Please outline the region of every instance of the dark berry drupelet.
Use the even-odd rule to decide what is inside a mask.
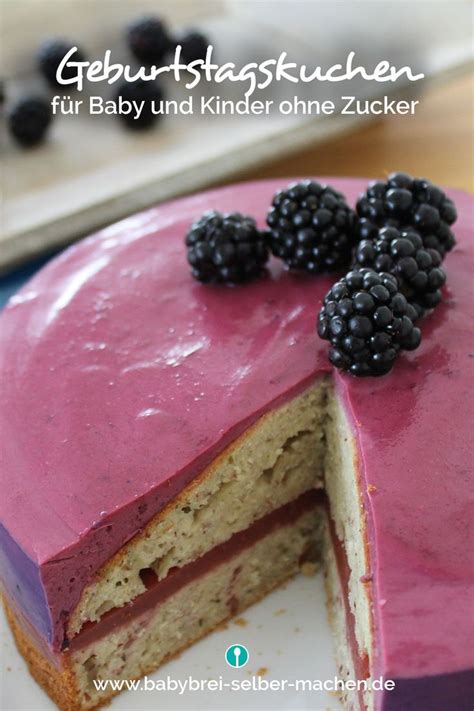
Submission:
[[[447,279],[445,273],[441,266],[442,260],[440,254],[434,249],[426,248],[421,237],[416,231],[408,229],[400,230],[393,227],[386,227],[377,231],[375,239],[363,239],[358,245],[355,252],[355,266],[363,267],[392,274],[397,278],[400,290],[421,316],[424,309],[434,308],[441,300],[441,288]]]
[[[358,226],[358,239],[372,238],[376,228],[385,226],[404,227],[412,227],[422,236],[425,247],[435,249],[439,252],[442,258],[455,245],[455,239],[450,227],[457,220],[457,212],[454,204],[441,189],[424,179],[413,178],[403,173],[392,173],[386,182],[378,181],[372,182],[365,193],[360,196],[357,202]]]
[[[7,120],[10,131],[13,136],[18,143],[26,147],[31,147],[40,143],[44,138],[52,119],[51,107],[49,101],[40,97],[32,96],[21,99],[13,105],[8,114]]]
[[[135,101],[140,105],[143,100],[145,102],[138,118],[135,118],[135,112],[118,114],[119,118],[128,128],[136,130],[141,130],[150,128],[156,121],[162,118],[162,114],[152,112],[155,105],[155,111],[159,109],[159,103],[163,98],[164,95],[160,85],[153,81],[147,81],[139,79],[134,82],[125,82],[121,84],[117,90],[115,98],[116,102],[121,97],[123,100],[132,102]]]
[[[127,34],[128,44],[131,51],[138,61],[144,64],[153,65],[158,65],[163,62],[166,56],[173,48],[173,43],[168,32],[166,25],[157,17],[150,16],[139,19],[128,27]]]
[[[331,288],[326,296],[318,319],[317,330],[320,337],[330,342],[329,360],[338,368],[357,376],[376,376],[386,374],[392,369],[399,350],[414,350],[419,346],[421,338],[420,330],[413,325],[414,310],[399,291],[397,281],[393,275],[368,269],[362,269],[358,271],[351,271]]]
[[[208,211],[193,223],[186,237],[188,263],[192,266],[192,275],[201,282],[237,283],[254,279],[261,274],[269,256],[264,234],[258,230],[255,220],[251,217],[236,213],[223,214],[217,211]]]
[[[347,266],[350,262],[354,238],[355,213],[348,206],[343,195],[331,187],[309,180],[293,184],[275,194],[267,218],[270,231],[270,247],[274,255],[282,259],[290,268],[305,270],[311,273],[332,271]]]
[[[194,30],[191,30],[184,35],[176,40],[175,45],[181,45],[181,56],[184,63],[189,64],[192,62],[199,60],[205,60],[209,43],[209,41],[207,37],[198,31]]]
[[[56,77],[57,70],[62,60],[72,47],[77,46],[74,42],[61,39],[53,38],[45,41],[40,47],[38,51],[38,64],[40,72],[52,88],[62,87],[66,90],[68,86],[59,84]],[[62,71],[62,78],[72,80],[76,75],[76,71],[73,67],[65,66]],[[78,48],[76,52],[72,55],[71,60],[75,62],[80,61],[85,61],[85,54]]]

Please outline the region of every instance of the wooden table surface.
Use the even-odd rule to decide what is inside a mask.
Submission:
[[[447,186],[461,188],[474,193],[473,162],[474,148],[473,131],[474,109],[474,72],[456,78],[439,85],[428,86],[420,102],[417,113],[413,116],[393,116],[375,121],[357,131],[260,167],[238,175],[238,179],[245,180],[295,175],[356,176],[380,177],[395,170],[401,170]]]

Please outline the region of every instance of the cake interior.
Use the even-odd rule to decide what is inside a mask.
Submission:
[[[323,487],[324,433],[323,421],[326,409],[327,386],[324,380],[261,418],[229,447],[159,514],[152,519],[142,534],[136,536],[117,553],[97,574],[93,582],[84,591],[67,627],[67,636],[70,641],[87,622],[97,622],[109,610],[129,603],[146,591],[142,571],[151,569],[159,581],[165,579],[171,569],[187,565],[263,517],[296,499],[304,493]]]
[[[360,582],[368,569],[363,518],[358,485],[357,455],[352,431],[328,379],[322,379],[283,405],[267,413],[229,447],[167,507],[158,514],[101,569],[84,592],[67,626],[65,647],[46,675],[40,674],[15,624],[17,641],[36,676],[61,708],[71,711],[95,707],[109,700],[112,691],[98,691],[93,681],[99,679],[137,678],[155,670],[158,666],[301,570],[312,570],[319,561],[325,561],[330,615],[335,632],[338,661],[341,673],[352,676],[370,675],[371,622],[368,586]],[[371,707],[370,697],[363,704]]]

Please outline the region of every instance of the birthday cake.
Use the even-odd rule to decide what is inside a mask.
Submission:
[[[366,321],[357,322],[347,356],[337,346],[341,327],[327,298],[336,277],[285,268],[285,248],[267,263],[265,274],[235,286],[198,283],[187,264],[184,238],[191,223],[207,210],[254,215],[261,230],[274,194],[288,183],[282,180],[235,185],[171,202],[121,221],[78,243],[50,262],[13,298],[1,316],[0,370],[1,488],[0,570],[6,611],[18,645],[36,679],[64,711],[94,708],[109,700],[113,692],[97,690],[94,679],[137,678],[149,672],[301,570],[323,561],[340,674],[349,679],[393,679],[393,691],[356,690],[344,696],[346,708],[431,711],[472,709],[474,672],[472,615],[473,561],[469,440],[471,435],[469,379],[472,375],[472,200],[466,193],[448,191],[457,206],[456,245],[448,244],[443,264],[448,275],[442,301],[435,309],[432,295],[420,307],[426,314],[410,330],[411,344],[396,353],[392,346],[370,361],[383,377],[359,377],[368,363],[351,355]],[[329,182],[353,204],[366,185],[365,180],[334,179]],[[194,276],[207,276],[198,258],[194,253]],[[325,338],[328,327],[332,329],[332,366]],[[261,252],[251,268],[259,272]]]

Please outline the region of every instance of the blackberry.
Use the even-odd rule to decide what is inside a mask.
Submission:
[[[343,195],[331,187],[309,180],[292,184],[286,189],[276,193],[267,216],[267,222],[270,228],[270,248],[274,255],[280,258],[292,269],[301,269],[313,273],[336,270],[349,264],[352,251],[355,214],[348,206]]]
[[[236,213],[223,214],[217,211],[207,211],[198,220],[194,222],[186,236],[187,253],[188,261],[192,268],[192,275],[201,282],[234,283],[246,281],[257,277],[261,274],[269,256],[264,234],[258,230],[255,220],[251,217]]]
[[[414,230],[399,230],[393,227],[386,227],[379,230],[374,240],[366,239],[361,241],[358,245],[355,252],[355,265],[393,274],[397,278],[400,290],[415,307],[421,316],[424,309],[434,308],[441,300],[441,288],[446,280],[445,271],[440,267],[442,260],[440,254],[434,249],[424,247],[422,237]]]
[[[59,66],[64,57],[71,49],[76,44],[65,40],[55,38],[47,40],[39,47],[37,60],[40,71],[50,86],[54,88],[61,86],[56,79],[56,73]],[[62,72],[63,79],[73,79],[76,75],[76,70],[72,67],[65,66]],[[78,48],[71,59],[74,61],[85,61],[85,54]]]
[[[30,147],[36,145],[42,141],[46,133],[52,118],[51,107],[49,101],[40,97],[31,96],[19,100],[10,110],[7,117],[9,129],[11,133],[18,143],[26,147]]]
[[[396,277],[385,272],[378,273],[370,269],[361,269],[348,273],[333,286],[325,297],[318,319],[317,330],[320,337],[330,342],[329,359],[333,365],[356,376],[378,376],[388,373],[393,367],[396,357],[400,350],[414,350],[419,346],[421,338],[420,330],[413,324],[414,311],[403,294],[399,291]]]
[[[388,176],[387,182],[375,181],[369,184],[367,191],[358,198],[356,209],[359,217],[358,232],[359,239],[372,238],[377,227],[392,226],[399,228],[411,227],[419,232],[426,248],[436,249],[442,257],[455,245],[455,238],[450,228],[457,218],[455,205],[442,190],[425,179],[413,178],[403,173],[394,173]]]
[[[199,60],[205,60],[209,43],[209,41],[205,35],[195,30],[191,30],[176,41],[176,45],[180,44],[182,48],[181,55],[184,63],[189,64],[192,62]]]
[[[163,115],[153,113],[153,101],[157,111],[159,102],[163,99],[163,92],[160,86],[156,82],[139,79],[133,82],[124,82],[118,87],[115,98],[116,103],[120,99],[127,101],[145,102],[138,118],[135,118],[135,112],[118,114],[121,121],[129,128],[136,130],[148,129]]]
[[[138,20],[129,26],[127,32],[128,45],[131,51],[138,61],[144,64],[155,65],[159,65],[171,50],[173,45],[167,29],[165,25],[159,18],[152,16],[148,16]]]

